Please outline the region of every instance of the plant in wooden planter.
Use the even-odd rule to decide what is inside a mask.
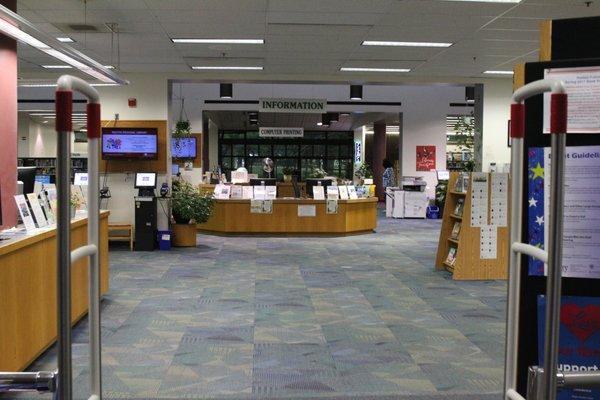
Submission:
[[[189,183],[181,180],[173,181],[172,202],[172,213],[174,222],[173,231],[174,238],[173,243],[174,246],[196,246],[196,224],[204,223],[208,220],[212,213],[214,205],[214,200],[212,194],[204,193],[200,193],[199,190]]]
[[[292,175],[294,172],[294,168],[290,167],[284,167],[282,170],[284,183],[285,182],[291,182],[292,180]]]

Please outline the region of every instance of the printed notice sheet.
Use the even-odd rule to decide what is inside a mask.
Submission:
[[[576,147],[567,147],[564,183],[565,198],[564,203],[563,261],[563,277],[600,278],[600,146],[578,146]],[[543,163],[537,162],[533,169],[530,162],[530,190],[531,188],[531,179],[535,180],[543,179],[543,197],[530,192],[529,197],[529,206],[530,244],[531,242],[531,227],[543,228],[543,244],[548,242],[548,226],[550,207],[550,183],[551,179],[550,148],[543,148]],[[540,211],[540,202],[542,202],[543,216]],[[543,274],[547,273],[544,267]]]
[[[488,173],[472,173],[471,192],[471,227],[480,227],[488,224]]]
[[[480,259],[497,259],[497,226],[491,225],[485,225],[480,227]]]
[[[491,195],[490,218],[490,224],[499,227],[506,227],[508,218],[508,174],[504,173],[491,173]]]
[[[570,133],[600,133],[600,103],[598,100],[600,97],[600,67],[582,67],[580,68],[571,68],[549,69],[545,70],[545,77],[548,78],[560,79],[564,82],[568,96],[568,110],[567,131]],[[550,94],[544,94],[544,133],[549,133],[550,123]]]

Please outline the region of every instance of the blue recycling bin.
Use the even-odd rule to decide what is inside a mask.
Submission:
[[[170,250],[171,248],[171,231],[169,230],[160,230],[158,231],[157,232],[157,236],[158,246],[159,250]]]
[[[439,219],[440,217],[440,211],[439,207],[434,205],[431,205],[427,207],[426,212],[426,217],[429,219]]]

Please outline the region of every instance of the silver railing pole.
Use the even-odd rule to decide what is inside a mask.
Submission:
[[[60,77],[57,84],[57,132],[59,132],[59,139],[66,138],[70,141],[72,101],[72,90],[77,91],[87,96],[88,175],[88,244],[70,252],[69,247],[68,235],[66,241],[67,251],[62,246],[59,251],[59,266],[68,265],[70,270],[71,259],[75,260],[84,257],[89,257],[89,273],[88,277],[89,291],[89,309],[88,313],[89,331],[90,358],[89,362],[91,399],[102,400],[101,379],[100,307],[99,231],[99,163],[100,113],[99,95],[97,91],[82,79],[66,75]],[[59,338],[64,335],[65,339],[59,343],[59,374],[58,395],[59,399],[71,400],[72,396],[70,327],[70,313],[59,307],[60,329]],[[64,196],[64,186],[59,186],[59,202]],[[70,173],[63,175],[67,177],[68,188],[70,191]],[[64,231],[59,229],[59,236],[64,235]],[[68,320],[68,325],[63,324],[63,320]],[[70,220],[65,231],[69,231]],[[70,290],[66,295],[70,298]],[[59,152],[59,159],[69,157],[61,157]],[[64,218],[58,220],[64,223]]]
[[[26,391],[24,390],[43,392],[54,392],[56,389],[56,373],[51,371],[42,371],[38,372],[14,372],[10,373],[0,372],[0,392]]]
[[[520,396],[516,391],[517,382],[518,358],[519,314],[521,284],[521,252],[536,254],[534,256],[546,256],[542,253],[533,252],[527,247],[521,246],[522,221],[523,171],[523,140],[525,132],[525,107],[523,102],[529,97],[549,91],[553,92],[552,97],[552,136],[563,136],[554,133],[566,132],[566,96],[564,92],[564,84],[559,80],[543,79],[526,85],[515,91],[513,95],[513,103],[511,107],[511,135],[512,139],[511,160],[511,170],[512,188],[511,203],[510,250],[507,307],[505,368],[505,399],[510,400]],[[562,194],[562,169],[564,165],[559,162],[559,168],[557,174],[561,177],[559,190]],[[556,298],[556,282],[552,279],[552,290],[546,293]],[[551,253],[557,254],[553,247],[556,243],[551,242],[548,247],[548,260]],[[551,199],[552,208],[556,211],[556,194]],[[553,308],[556,318],[551,318],[553,323],[559,320],[558,315],[559,311]],[[558,281],[558,304],[560,307],[560,274]],[[562,247],[562,224],[560,225],[559,242]],[[561,207],[560,219],[562,222],[562,196],[559,200]],[[551,213],[551,220],[556,219],[556,214]],[[556,360],[552,371],[556,373]],[[553,157],[560,157],[554,150]],[[562,254],[561,247],[558,252],[560,258]],[[558,188],[559,184],[554,184],[552,188]],[[564,156],[564,142],[563,151],[559,152]],[[553,180],[556,175],[552,173]]]
[[[564,176],[566,145],[566,133],[567,97],[564,91],[551,94],[551,172],[549,225],[548,262],[546,288],[545,332],[543,374],[543,386],[542,399],[556,400],[556,381],[558,358],[560,319],[563,234]]]
[[[68,400],[72,398],[72,369],[71,346],[71,295],[70,287],[71,283],[70,274],[71,267],[70,232],[70,198],[71,194],[70,171],[70,146],[72,127],[71,121],[72,109],[72,91],[57,90],[56,96],[57,163],[56,171],[57,193],[57,205],[58,209],[57,222],[57,295],[58,335],[58,370],[60,378],[56,396],[61,400]]]

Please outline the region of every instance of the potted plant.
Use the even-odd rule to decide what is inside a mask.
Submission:
[[[315,167],[311,170],[310,175],[310,177],[316,179],[320,179],[324,178],[327,174],[327,172],[323,169],[320,167]]]
[[[72,193],[70,199],[70,218],[72,219],[76,216],[76,212],[77,210],[81,205],[82,204],[80,198],[76,195]]]
[[[196,224],[200,224],[206,222],[212,214],[214,204],[214,200],[212,194],[202,193],[189,183],[181,180],[173,181],[172,200],[172,214],[174,222],[173,229],[173,245],[187,247],[196,246]]]
[[[187,138],[191,137],[191,124],[187,118],[187,114],[184,107],[184,98],[181,101],[181,106],[179,118],[175,124],[175,128],[172,133],[172,138],[175,139],[173,144],[176,149],[180,149],[181,145],[179,139],[183,138]]]
[[[294,172],[294,168],[290,167],[284,167],[282,171],[283,173],[283,181],[288,183],[292,181],[292,175]]]
[[[357,163],[356,166],[354,175],[356,176],[359,181],[360,185],[361,183],[362,185],[365,178],[370,179],[368,178],[373,178],[373,174],[371,169],[369,165],[365,163]]]

